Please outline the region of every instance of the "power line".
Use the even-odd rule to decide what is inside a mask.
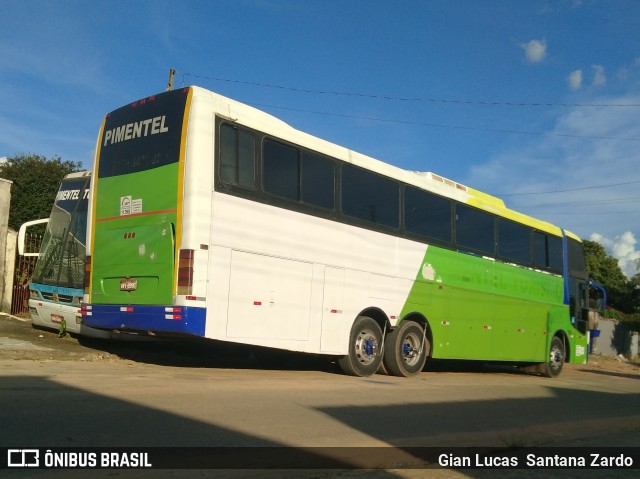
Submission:
[[[272,108],[298,112],[363,120],[400,124],[423,126],[437,128],[456,129],[474,131],[497,133],[520,134],[542,136],[552,136],[568,138],[626,141],[640,141],[640,138],[616,137],[566,134],[561,133],[517,130],[497,129],[474,127],[455,125],[437,124],[405,120],[394,120],[372,117],[367,117],[352,115],[313,111],[279,106],[275,105],[256,103],[249,103],[251,106]]]
[[[425,102],[447,104],[455,104],[489,106],[530,107],[640,107],[640,104],[592,104],[568,103],[532,102],[534,103],[489,101],[460,99],[427,98],[423,97],[402,97],[354,92],[335,91],[310,89],[279,85],[239,80],[184,73],[183,76],[183,86],[185,77],[190,77],[222,82],[249,85],[290,91],[302,93],[357,97],[384,100],[410,102]]]
[[[618,186],[640,183],[640,180],[636,180],[632,181],[613,184],[600,185],[569,189],[537,192],[521,193],[513,193],[495,194],[495,196],[503,197],[510,196],[526,196],[530,195],[551,194],[569,192],[596,189]]]
[[[547,216],[556,215],[561,216],[584,215],[619,215],[617,214],[631,215],[640,214],[640,212],[636,211],[623,211],[601,212],[596,212],[590,211],[592,212],[547,212],[543,214]]]
[[[606,205],[615,204],[636,203],[640,202],[640,198],[626,198],[624,199],[615,199],[595,201],[574,202],[566,203],[562,202],[541,204],[527,206],[531,209],[534,208],[552,208],[556,207],[577,206]]]

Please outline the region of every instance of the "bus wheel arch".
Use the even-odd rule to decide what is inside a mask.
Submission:
[[[347,354],[338,359],[338,363],[345,374],[362,377],[370,376],[374,374],[379,370],[382,363],[382,354],[384,339],[384,331],[388,329],[385,316],[381,319],[380,315],[374,310],[366,310],[357,316],[350,330]]]
[[[406,316],[391,332],[386,335],[385,340],[383,362],[385,370],[392,375],[406,377],[417,375],[423,370],[427,359],[431,354],[433,339],[428,322],[424,316],[416,314]]]

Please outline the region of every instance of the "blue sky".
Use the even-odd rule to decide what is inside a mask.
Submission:
[[[28,152],[80,162],[90,168],[99,126],[107,111],[165,89],[169,68],[176,68],[175,86],[196,84],[265,110],[301,130],[409,170],[431,171],[503,198],[509,207],[565,227],[586,239],[597,239],[619,258],[627,275],[635,272],[632,260],[640,258],[640,99],[640,2],[633,0],[598,1],[594,0],[471,1],[455,0],[345,0],[79,1],[0,0],[0,158]]]

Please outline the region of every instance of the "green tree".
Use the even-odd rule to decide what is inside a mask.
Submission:
[[[584,240],[584,244],[587,270],[591,278],[599,283],[607,290],[608,300],[608,305],[624,313],[633,313],[638,311],[638,279],[629,280],[622,271],[617,260],[609,255],[606,251],[603,246],[598,243]]]
[[[49,217],[60,183],[65,175],[82,170],[82,164],[78,162],[64,161],[59,157],[55,156],[50,159],[40,155],[31,154],[27,155],[18,155],[8,158],[5,163],[0,164],[0,177],[12,181],[9,219],[8,223],[10,228],[18,230],[21,224],[27,221]]]

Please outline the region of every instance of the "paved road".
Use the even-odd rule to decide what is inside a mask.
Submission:
[[[228,348],[213,343],[119,342],[92,342],[58,339],[55,334],[31,329],[28,324],[0,316],[0,409],[2,416],[0,447],[100,447],[217,446],[392,447],[402,452],[417,446],[451,447],[558,446],[574,445],[605,446],[640,446],[640,370],[636,368],[612,368],[597,364],[586,366],[567,365],[561,376],[552,380],[506,368],[466,369],[457,364],[439,363],[411,380],[380,375],[369,378],[344,377],[327,359],[285,355],[266,356],[262,352]],[[551,471],[426,470],[409,469],[376,471],[376,477],[496,477],[552,477]],[[280,477],[364,477],[365,471],[315,471],[281,471]],[[604,474],[600,471],[564,471],[561,477],[630,477],[631,470]],[[215,477],[271,477],[272,472],[256,471],[217,471]],[[70,477],[70,471],[21,471],[21,477]],[[355,460],[373,465],[379,458],[364,449],[351,449]],[[165,471],[166,477],[194,477],[185,471]],[[416,460],[408,454],[406,465]],[[129,478],[125,470],[116,474]]]

